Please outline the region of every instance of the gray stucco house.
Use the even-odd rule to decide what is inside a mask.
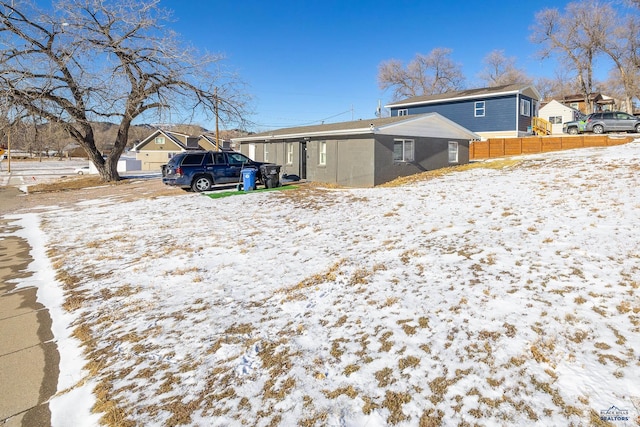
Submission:
[[[515,84],[492,87],[470,89],[434,95],[417,96],[392,103],[385,106],[391,110],[391,117],[436,112],[466,128],[478,134],[484,139],[489,138],[522,137],[531,133],[532,127],[532,118],[537,116],[541,97],[536,88],[530,85]]]
[[[239,144],[242,153],[257,161],[273,162],[282,165],[281,173],[295,175],[307,180],[356,187],[373,187],[400,177],[449,166],[468,163],[470,140],[479,140],[479,136],[437,113],[419,115],[402,116],[282,129],[231,139],[234,143]]]

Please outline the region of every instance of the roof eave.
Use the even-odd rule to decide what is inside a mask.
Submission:
[[[385,105],[385,108],[405,107],[437,103],[460,100],[481,99],[508,95],[521,94],[530,88],[537,96],[540,100],[540,94],[534,86],[526,86],[518,89],[492,93],[488,93],[455,97],[430,100],[417,101],[405,103],[393,103]]]
[[[236,138],[232,138],[232,142],[239,142],[264,141],[286,139],[300,139],[317,137],[328,136],[338,136],[358,134],[372,134],[376,133],[376,128],[371,129],[369,126],[365,128],[351,129],[345,129],[329,131],[308,132],[302,133],[280,134],[246,137]]]

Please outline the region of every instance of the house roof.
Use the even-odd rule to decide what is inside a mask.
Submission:
[[[441,94],[417,96],[398,101],[384,106],[387,108],[411,106],[461,100],[482,99],[493,97],[516,94],[523,94],[537,100],[541,98],[539,93],[532,85],[522,85],[514,84],[512,85],[504,85],[500,86],[471,89],[449,92]]]
[[[161,129],[157,129],[147,137],[135,146],[133,147],[133,151],[138,151],[147,144],[155,139],[158,135],[162,135],[166,137],[183,149],[188,149],[185,143],[184,143],[176,136],[182,136],[186,141],[189,136],[187,135],[174,132],[166,131]]]
[[[589,101],[594,102],[601,105],[614,104],[615,102],[615,98],[598,93],[593,93],[589,94]],[[584,102],[584,94],[572,94],[570,95],[565,95],[562,100],[565,103],[571,102],[575,102],[579,103]]]
[[[437,113],[429,113],[416,115],[381,118],[299,127],[279,129],[260,133],[245,137],[233,138],[232,142],[265,142],[279,140],[352,135],[371,135],[376,134],[406,136],[420,136],[443,137],[466,139],[480,139],[480,136]]]
[[[550,101],[542,105],[541,104],[540,111],[544,110],[542,109],[547,109],[547,107],[551,107],[555,106],[564,108],[572,111],[579,112],[581,111],[577,109],[563,103],[557,100],[554,99]]]

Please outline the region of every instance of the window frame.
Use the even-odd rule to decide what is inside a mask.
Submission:
[[[407,116],[408,114],[408,109],[399,109],[398,112],[398,116]]]
[[[326,141],[319,141],[318,150],[318,165],[321,166],[326,166],[327,162],[327,145]]]
[[[415,139],[409,139],[397,138],[393,140],[393,144],[394,142],[392,154],[394,163],[409,163],[415,161]],[[402,150],[402,156],[399,160],[396,155],[397,154],[396,149],[396,144],[401,144]],[[410,156],[407,156],[407,152],[409,152]],[[410,143],[410,147],[406,146]],[[410,150],[407,149],[410,148]]]
[[[163,136],[158,136],[154,138],[154,143],[157,145],[164,145],[165,143],[165,137]]]
[[[475,101],[474,104],[474,117],[485,117],[486,113],[486,102],[484,101]]]
[[[294,149],[294,144],[292,143],[287,143],[287,149],[286,147],[287,152],[286,157],[286,164],[289,165],[293,164],[294,154],[295,150]]]
[[[531,101],[527,99],[522,98],[521,100],[520,98],[520,115],[527,117],[531,117]]]
[[[448,163],[451,164],[455,164],[459,163],[459,143],[456,141],[449,141],[448,144]],[[451,155],[454,154],[454,156]]]
[[[552,124],[562,124],[563,122],[562,116],[561,115],[559,116],[549,116],[548,119],[549,123]]]
[[[264,143],[263,146],[263,161],[265,162],[269,162],[269,153],[270,155],[269,146],[271,144],[267,143]]]

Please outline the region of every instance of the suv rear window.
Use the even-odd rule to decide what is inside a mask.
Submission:
[[[205,154],[201,153],[202,154],[190,154],[185,156],[183,162],[182,160],[182,165],[200,165],[202,162],[204,158]]]

